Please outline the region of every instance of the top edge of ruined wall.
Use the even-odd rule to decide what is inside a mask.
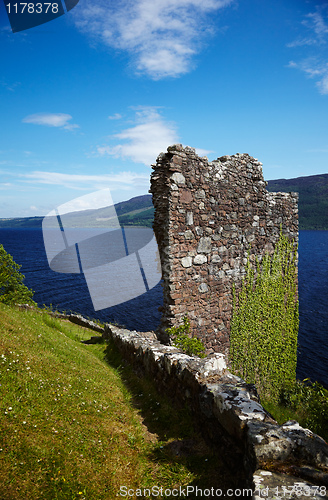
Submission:
[[[261,166],[263,165],[259,160],[251,156],[247,153],[236,153],[233,155],[224,155],[219,157],[215,160],[210,161],[207,156],[201,156],[197,154],[196,149],[188,146],[184,146],[181,144],[175,144],[167,147],[166,153],[162,152],[158,155],[157,160],[161,162],[164,158],[168,158],[170,155],[185,156],[193,156],[206,162],[211,166],[211,165],[219,163],[224,163],[234,159],[243,159],[249,158],[252,162],[254,164]]]
[[[238,163],[240,163],[240,174],[251,177],[253,181],[257,181],[264,189],[267,186],[268,182],[264,180],[262,167],[264,163],[246,153],[236,153],[232,155],[224,155],[214,160],[210,161],[207,156],[202,156],[198,155],[195,148],[187,146],[186,147],[179,143],[168,146],[166,153],[162,152],[157,156],[157,163],[151,166],[155,169],[175,156],[180,157],[192,157],[201,160],[203,164],[207,164],[210,172],[220,181],[225,177],[225,172],[228,173],[230,165],[235,170]],[[299,197],[299,192],[271,192],[267,191],[267,197],[273,204],[277,200],[288,199],[293,198],[297,204]],[[170,166],[170,170],[181,171],[180,161],[174,167]]]

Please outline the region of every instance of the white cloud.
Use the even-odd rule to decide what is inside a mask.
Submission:
[[[78,125],[69,123],[72,118],[72,116],[68,114],[60,113],[36,113],[38,114],[33,114],[26,117],[21,121],[24,123],[28,123],[53,127],[59,127],[68,130],[72,130],[79,127]]]
[[[317,7],[316,11],[308,14],[302,24],[305,28],[306,34],[288,44],[288,47],[296,50],[300,47],[302,48],[301,57],[298,61],[290,61],[288,67],[298,69],[304,72],[308,77],[316,80],[316,85],[321,94],[328,94],[328,62],[327,55],[328,33],[328,6]]]
[[[196,149],[196,153],[199,157],[203,157],[208,155],[214,151],[210,150],[206,150],[201,148],[194,148]]]
[[[117,158],[130,159],[137,163],[143,163],[148,166],[154,163],[159,153],[166,150],[169,145],[178,142],[178,137],[173,124],[165,122],[155,107],[141,107],[136,109],[136,125],[126,129],[119,133],[114,135],[112,139],[118,139],[124,141],[114,146],[105,145],[97,147],[98,154],[102,156],[107,155],[113,156]]]
[[[316,84],[319,89],[320,94],[324,94],[328,95],[328,63],[321,79]]]
[[[306,15],[304,19],[301,24],[305,27],[306,35],[303,35],[286,45],[291,48],[303,46],[309,46],[325,44],[327,42],[328,30],[328,24],[325,18],[325,8],[317,8],[317,10]]]
[[[69,174],[57,172],[38,171],[34,171],[26,174],[17,174],[17,177],[26,182],[36,184],[41,184],[56,185],[77,190],[84,189],[88,190],[93,189],[104,189],[106,186],[112,190],[119,189],[128,189],[132,187],[143,187],[147,188],[149,184],[149,173],[139,174],[132,172],[122,172],[115,174],[93,175]]]
[[[200,49],[200,41],[214,29],[211,17],[220,9],[231,4],[236,0],[121,0],[111,3],[106,0],[94,0],[93,2],[81,1],[78,8],[73,11],[76,25],[81,31],[91,36],[97,41],[115,49],[127,51],[132,58],[134,70],[138,73],[147,75],[154,79],[159,79],[167,77],[177,77],[190,71],[192,67],[192,58]]]
[[[76,199],[76,192],[88,193],[108,189],[112,196],[114,203],[130,199],[133,197],[143,195],[148,192],[150,185],[150,179],[149,170],[145,168],[145,171],[136,172],[128,171],[89,175],[37,170],[29,172],[19,173],[12,170],[5,172],[12,183],[6,182],[0,183],[0,192],[3,193],[2,198],[6,192],[10,192],[10,198],[17,201],[10,208],[6,215],[2,212],[2,217],[21,216],[33,216],[36,212],[46,214],[55,207]],[[29,207],[27,210],[19,208],[17,204],[19,197],[17,199],[17,193],[21,193],[22,201],[30,200],[25,203],[25,207]],[[35,199],[31,200],[31,192],[35,194]]]
[[[328,25],[324,17],[324,10],[317,10],[316,12],[310,13],[306,16],[308,18],[302,23],[311,30],[313,30],[318,43],[322,42],[324,43],[326,42],[326,38],[328,34]]]
[[[111,120],[118,120],[122,118],[122,116],[118,113],[113,114],[115,115],[108,116],[108,119]]]
[[[317,80],[316,85],[319,90],[320,94],[328,94],[328,61],[326,62],[322,61],[319,57],[314,57],[303,60],[298,63],[294,61],[290,61],[288,67],[298,69],[305,73],[308,77]]]

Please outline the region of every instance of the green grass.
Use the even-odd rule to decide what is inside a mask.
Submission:
[[[89,339],[95,333],[71,323],[51,317],[47,312],[24,311],[0,304],[0,500],[56,500],[90,500],[115,499],[122,485],[132,488],[159,486],[170,488],[189,485],[227,487],[233,483],[235,471],[229,470],[207,446],[193,428],[191,417],[186,409],[175,410],[168,400],[158,394],[150,381],[135,375],[129,366],[125,365],[114,346],[107,344],[85,345],[80,341]]]
[[[263,406],[269,411],[279,424],[282,424],[289,420],[297,420],[301,426],[309,429],[319,435],[328,442],[328,390],[317,382],[311,383],[308,378],[303,381],[296,381],[287,388],[282,391],[280,396],[280,400],[277,404],[267,399],[262,400]]]

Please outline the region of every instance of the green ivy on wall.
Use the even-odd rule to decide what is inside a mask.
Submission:
[[[281,233],[272,258],[267,252],[261,262],[257,260],[255,270],[251,267],[249,257],[246,268],[246,275],[243,281],[239,296],[233,288],[233,313],[231,322],[230,345],[230,356],[233,370],[249,383],[255,383],[261,396],[274,401],[278,401],[281,391],[296,381],[297,341],[299,321],[297,286],[297,248],[294,242],[290,240]]]
[[[205,347],[202,341],[196,337],[190,337],[190,323],[187,316],[184,316],[182,325],[172,327],[165,330],[172,339],[172,344],[176,347],[183,350],[187,354],[191,356],[195,355],[202,358],[205,357]]]

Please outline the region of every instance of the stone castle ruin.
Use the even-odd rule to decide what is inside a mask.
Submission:
[[[266,191],[260,162],[246,154],[222,157],[212,162],[197,156],[194,149],[175,144],[158,157],[151,180],[151,189],[155,209],[154,230],[159,247],[164,283],[164,301],[162,323],[162,335],[167,327],[181,324],[183,317],[187,314],[194,334],[205,342],[208,356],[203,359],[188,355],[177,348],[159,341],[155,333],[130,331],[110,324],[101,327],[78,317],[68,317],[73,321],[101,332],[104,339],[111,341],[139,376],[144,375],[153,383],[158,391],[167,395],[177,407],[189,407],[196,428],[228,467],[231,484],[237,494],[232,498],[240,498],[245,488],[254,492],[251,498],[260,500],[264,497],[273,500],[287,491],[304,500],[309,497],[318,498],[325,495],[328,482],[328,446],[323,439],[294,421],[288,421],[280,426],[262,406],[255,387],[228,371],[228,359],[230,321],[232,312],[232,284],[236,284],[237,292],[243,276],[249,250],[252,259],[259,258],[267,251],[272,253],[282,228],[284,233],[297,241],[298,233],[297,210],[297,193],[270,193]]]
[[[164,300],[160,329],[161,339],[165,338],[165,328],[182,324],[183,317],[187,315],[191,325],[192,334],[203,340],[208,354],[215,352],[229,354],[229,343],[230,321],[232,313],[232,286],[235,282],[237,293],[244,273],[248,252],[252,263],[257,258],[261,259],[265,252],[273,253],[281,229],[290,238],[298,239],[298,193],[269,193],[266,189],[261,163],[247,154],[236,154],[232,156],[223,156],[211,162],[205,157],[199,157],[192,148],[178,144],[168,147],[167,152],[159,155],[151,177],[151,191],[155,209],[154,230],[158,244],[163,274]]]

